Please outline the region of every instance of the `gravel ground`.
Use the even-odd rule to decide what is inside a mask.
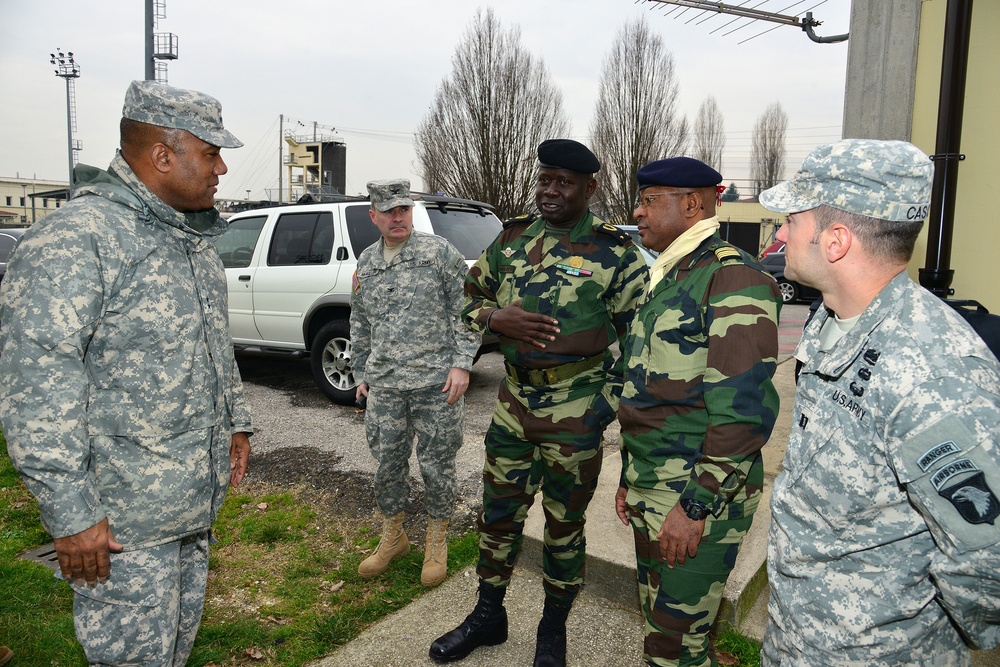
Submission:
[[[372,483],[376,463],[368,451],[364,428],[364,413],[353,407],[336,405],[324,397],[313,383],[308,359],[268,356],[247,351],[236,354],[256,430],[247,481],[272,484],[303,484],[333,499],[343,511],[368,518],[376,511]],[[504,373],[501,354],[491,353],[480,358],[473,368],[467,393],[463,445],[459,451],[456,464],[460,492],[452,529],[459,532],[474,526],[476,513],[481,505],[484,437],[496,404],[496,393]],[[411,500],[407,523],[417,528],[423,524],[422,485],[415,455],[410,460]],[[617,446],[618,426],[615,421],[605,434],[611,446]]]

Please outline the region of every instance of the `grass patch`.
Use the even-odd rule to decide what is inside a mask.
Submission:
[[[357,567],[377,544],[379,535],[356,517],[336,516],[336,510],[305,489],[258,485],[231,492],[226,500],[214,529],[219,542],[212,547],[205,613],[189,667],[255,664],[263,666],[297,667],[330,653],[394,610],[400,609],[427,590],[419,583],[423,552],[415,550],[395,563],[383,576],[366,581],[357,576]],[[37,505],[14,471],[0,435],[0,581],[4,582],[0,603],[0,642],[15,650],[17,667],[83,666],[87,664],[72,629],[72,590],[46,567],[17,558],[19,553],[52,541],[41,526]],[[476,534],[470,533],[449,541],[449,572],[455,572],[474,562],[478,555]]]
[[[716,648],[735,656],[738,660],[738,667],[760,667],[760,659],[761,643],[742,634],[730,627],[724,630],[714,640]]]

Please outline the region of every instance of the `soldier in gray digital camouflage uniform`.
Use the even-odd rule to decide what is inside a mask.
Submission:
[[[416,439],[416,451],[424,483],[428,522],[421,580],[425,586],[436,586],[444,580],[447,570],[446,532],[457,494],[455,459],[462,442],[463,401],[480,336],[469,330],[461,320],[464,278],[468,268],[461,253],[444,238],[412,230],[412,206],[408,180],[399,179],[367,183],[371,202],[370,217],[381,233],[381,240],[364,250],[358,259],[351,304],[351,337],[358,398],[367,397],[365,424],[370,450],[378,463],[375,479],[376,500],[385,522],[377,550],[359,565],[359,575],[366,579],[384,572],[393,560],[409,552],[410,545],[402,524],[410,490],[408,462]]]
[[[201,620],[207,575],[210,528],[229,485],[239,485],[247,469],[251,423],[229,335],[226,279],[213,242],[227,227],[213,206],[218,177],[227,171],[219,150],[243,145],[223,127],[219,101],[205,94],[136,80],[126,92],[121,128],[121,150],[106,171],[81,165],[74,171],[78,188],[74,200],[28,229],[8,268],[0,301],[0,415],[11,459],[38,502],[43,523],[53,537],[62,575],[74,589],[74,621],[77,636],[91,665],[184,666]]]
[[[933,165],[922,152],[906,142],[851,139],[816,148],[793,179],[760,194],[766,208],[790,214],[777,237],[786,243],[787,276],[821,291],[824,303],[805,330],[794,356],[801,362],[791,436],[771,500],[773,519],[769,540],[770,621],[762,652],[762,665],[969,666],[969,646],[990,649],[1000,641],[1000,429],[1000,364],[977,335],[948,305],[910,280],[905,269],[929,206]]]

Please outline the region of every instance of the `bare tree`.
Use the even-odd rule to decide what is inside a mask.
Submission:
[[[717,171],[722,172],[722,157],[726,142],[724,131],[724,120],[714,97],[710,95],[701,104],[694,126],[693,139],[693,157],[712,167]]]
[[[688,131],[687,120],[676,113],[679,93],[672,54],[665,48],[663,40],[652,32],[644,18],[624,24],[617,34],[612,50],[606,57],[603,65],[598,100],[590,130],[594,151],[602,162],[600,198],[596,199],[595,207],[603,217],[612,222],[627,222],[634,205],[637,193],[636,174],[640,167],[652,160],[680,155],[686,147]]]
[[[538,144],[545,139],[567,136],[569,124],[562,106],[562,96],[552,81],[543,62],[532,57],[523,46],[519,28],[504,29],[492,9],[478,11],[455,51],[452,72],[439,86],[430,110],[416,131],[415,146],[422,177],[430,191],[444,190],[454,195],[480,200],[494,205],[498,216],[504,218],[530,210],[534,202],[535,152]]]
[[[776,102],[769,106],[757,120],[752,133],[750,175],[754,189],[754,195],[759,196],[760,192],[779,183],[784,178],[786,149],[785,143],[788,121],[787,116],[782,109],[780,103]]]

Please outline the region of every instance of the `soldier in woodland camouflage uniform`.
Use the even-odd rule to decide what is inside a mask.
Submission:
[[[186,664],[201,618],[207,576],[209,531],[229,484],[237,485],[246,473],[251,425],[229,335],[226,278],[213,242],[227,227],[213,207],[218,178],[227,171],[219,150],[243,145],[223,127],[219,101],[201,93],[136,80],[127,91],[121,124],[121,150],[107,172],[82,165],[76,169],[77,197],[27,230],[10,264],[0,302],[0,413],[11,459],[39,503],[43,523],[53,537],[62,575],[73,587],[76,634],[90,664],[162,666]]]
[[[621,387],[622,361],[614,359],[608,348],[625,334],[637,299],[646,283],[647,267],[628,235],[594,217],[587,206],[597,184],[592,175],[601,168],[597,158],[583,145],[571,140],[549,140],[539,145],[536,202],[540,214],[512,219],[468,274],[464,315],[471,328],[499,334],[507,372],[486,441],[483,509],[480,518],[479,603],[462,625],[435,641],[429,652],[433,660],[448,661],[462,658],[478,646],[499,644],[507,639],[507,618],[502,602],[521,544],[523,523],[540,485],[546,519],[543,560],[545,605],[536,647],[535,665],[564,665],[566,648],[565,622],[574,598],[583,582],[585,555],[584,525],[586,508],[594,492],[601,465],[601,441],[604,428],[614,419]]]
[[[468,330],[461,319],[466,262],[461,253],[442,237],[413,231],[409,180],[368,182],[371,219],[381,232],[381,241],[364,250],[358,260],[352,296],[351,335],[359,398],[367,397],[365,424],[370,449],[379,466],[374,479],[377,503],[384,516],[384,530],[377,550],[359,566],[359,574],[366,579],[384,572],[393,560],[409,552],[409,541],[402,527],[409,494],[409,460],[416,435],[416,451],[425,486],[425,506],[429,515],[421,583],[434,587],[446,577],[447,553],[446,530],[456,499],[455,459],[462,442],[463,399],[480,336]]]
[[[645,619],[644,657],[646,664],[692,667],[717,664],[709,632],[715,620],[724,587],[763,491],[763,466],[760,450],[771,433],[778,411],[778,397],[771,380],[776,366],[778,318],[781,300],[776,283],[752,257],[718,237],[719,222],[715,214],[721,174],[695,159],[680,157],[651,162],[637,172],[640,200],[634,214],[644,246],[661,252],[651,268],[650,288],[640,304],[623,350],[627,364],[619,414],[622,431],[623,472],[615,507],[620,519],[634,530],[640,603]]]
[[[942,301],[910,280],[905,270],[930,202],[933,164],[922,152],[906,142],[851,139],[816,148],[793,179],[761,194],[762,205],[789,215],[777,238],[786,242],[787,276],[821,291],[824,304],[807,326],[794,356],[801,362],[791,436],[771,500],[773,519],[769,542],[770,621],[762,653],[762,665],[969,666],[969,647],[994,648],[1000,638],[1000,417],[1000,365],[977,334]]]

